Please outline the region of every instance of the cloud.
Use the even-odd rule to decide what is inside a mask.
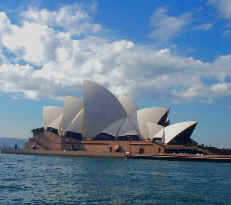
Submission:
[[[231,36],[231,30],[227,29],[225,31],[224,29],[223,36],[223,37],[227,38]]]
[[[159,8],[155,11],[154,12],[151,18],[151,26],[153,30],[150,35],[150,37],[151,37],[162,42],[168,41],[171,40],[176,37],[182,32],[184,28],[192,22],[192,18],[191,13],[183,13],[182,15],[178,16],[170,16],[169,17],[167,8],[163,7]]]
[[[231,94],[231,83],[219,83],[215,84],[211,86],[211,89],[214,93],[215,94],[218,96],[226,96]]]
[[[80,36],[78,35],[94,32],[92,33],[96,33],[98,32],[102,29],[100,24],[96,24],[92,22],[92,18],[87,12],[91,13],[90,14],[94,13],[96,9],[96,5],[94,4],[87,8],[79,4],[73,4],[73,5],[61,7],[58,11],[50,11],[46,9],[29,8],[28,10],[22,13],[22,17],[27,21],[42,24],[51,27],[56,26],[56,28],[60,28],[65,31],[67,31],[71,34]]]
[[[217,10],[219,14],[223,17],[229,19],[227,18],[231,18],[231,1],[229,0],[208,0],[208,4],[211,5],[213,5]]]
[[[206,24],[202,24],[197,26],[193,28],[193,30],[206,31],[210,30],[213,26],[213,24],[209,23],[204,23]]]
[[[214,99],[229,95],[230,85],[226,81],[227,77],[231,77],[230,69],[231,61],[231,55],[217,57],[213,62],[206,62],[190,57],[186,57],[173,54],[169,48],[156,49],[124,39],[113,39],[109,36],[99,36],[97,30],[91,28],[97,25],[101,32],[105,31],[101,24],[95,24],[92,19],[89,12],[76,4],[74,8],[66,7],[61,8],[57,11],[52,11],[41,9],[29,9],[20,14],[20,24],[18,25],[12,23],[5,13],[0,13],[0,52],[1,56],[0,75],[0,92],[8,93],[14,97],[24,97],[32,99],[49,98],[61,99],[67,95],[81,95],[82,89],[82,81],[85,79],[90,79],[102,84],[118,95],[130,95],[137,99],[149,100],[157,99],[170,100],[176,102],[189,102],[194,100],[206,102],[210,102]],[[162,8],[154,15],[167,17],[167,22],[178,22],[179,18],[181,19],[167,38],[177,35],[187,23],[184,23],[184,19],[190,18],[190,14],[183,14],[182,16],[174,18],[167,16],[165,9]],[[71,22],[75,24],[73,27]],[[89,27],[85,25],[93,25]]]

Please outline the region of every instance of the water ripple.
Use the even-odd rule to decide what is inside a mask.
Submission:
[[[231,170],[231,164],[191,162],[155,161],[143,160],[129,160],[113,159],[91,158],[76,158],[12,155],[2,155],[0,157],[0,205],[14,205],[18,204],[37,205],[43,204],[48,205],[70,205],[78,204],[82,205],[93,204],[98,204],[111,205],[115,204],[128,205],[152,204],[165,205],[201,205],[207,204],[216,205],[231,204],[231,193],[230,195],[231,180],[230,176]]]

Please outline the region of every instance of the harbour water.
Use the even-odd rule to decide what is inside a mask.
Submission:
[[[175,205],[198,205],[202,204],[219,205],[231,205],[231,163],[194,162],[147,160],[123,159],[99,158],[84,158],[22,155],[14,155],[0,154],[0,205],[18,205],[22,204],[47,205],[73,205],[78,204],[82,205],[93,204],[105,205],[109,204],[138,205],[144,204]]]

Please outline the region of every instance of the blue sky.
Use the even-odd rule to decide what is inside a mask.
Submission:
[[[170,107],[170,113],[169,117],[172,123],[187,120],[195,120],[199,123],[193,135],[194,139],[201,143],[216,145],[223,147],[231,147],[230,123],[231,105],[230,99],[231,93],[231,0],[180,0],[156,0],[136,1],[132,0],[122,1],[102,0],[56,1],[8,0],[0,3],[0,122],[1,136],[22,138],[31,136],[30,129],[42,126],[42,107],[46,105],[62,105],[64,96],[70,95],[82,97],[82,83],[84,79],[89,79],[97,82],[105,86],[117,95],[129,95],[135,100],[140,108],[148,106],[163,106]]]

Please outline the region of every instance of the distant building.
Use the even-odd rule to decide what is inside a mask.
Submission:
[[[170,124],[168,120],[169,111],[167,108],[157,107],[138,109],[136,105],[129,97],[125,96],[117,98],[107,89],[94,82],[88,81],[84,81],[83,87],[84,91],[83,100],[75,97],[67,96],[64,102],[64,107],[47,106],[43,108],[43,115],[44,127],[32,130],[34,136],[26,143],[25,148],[30,149],[61,150],[70,150],[96,152],[115,152],[140,153],[150,153],[165,152],[166,146],[171,145],[188,145],[194,142],[190,137],[197,124],[196,121],[181,122],[174,124]]]

